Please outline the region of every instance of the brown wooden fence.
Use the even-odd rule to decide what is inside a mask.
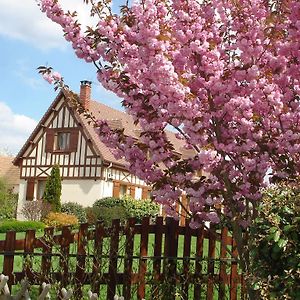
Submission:
[[[58,288],[72,286],[75,290],[76,299],[83,299],[83,289],[90,289],[98,294],[100,299],[113,299],[115,294],[123,295],[125,299],[208,299],[246,299],[242,274],[240,274],[234,242],[226,228],[207,230],[203,227],[196,230],[190,228],[187,221],[186,226],[179,226],[175,219],[158,217],[154,222],[150,222],[149,218],[145,218],[141,224],[136,224],[135,220],[130,218],[124,226],[117,220],[113,221],[111,228],[104,228],[99,222],[93,227],[83,223],[77,231],[65,226],[60,232],[55,232],[53,228],[46,228],[43,234],[30,230],[26,232],[25,237],[17,239],[14,231],[7,232],[5,240],[0,242],[0,272],[9,276],[9,286],[16,285],[24,278],[28,279],[32,285],[39,285],[43,282],[57,283]]]

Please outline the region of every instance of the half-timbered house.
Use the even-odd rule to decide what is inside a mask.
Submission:
[[[137,199],[148,198],[150,189],[142,180],[129,173],[125,161],[121,160],[116,160],[110,150],[101,142],[94,129],[82,115],[78,113],[69,100],[68,92],[61,90],[28,139],[14,160],[14,164],[20,167],[20,179],[18,208],[20,209],[27,201],[42,199],[46,181],[54,164],[58,164],[60,168],[60,173],[62,180],[62,202],[76,202],[86,206],[92,205],[95,200],[105,197],[112,196],[116,197],[128,194]],[[106,119],[113,126],[117,128],[124,128],[126,135],[136,136],[137,132],[131,116],[123,112],[114,109],[98,102],[91,100],[91,83],[87,81],[81,81],[79,98],[84,108],[89,110],[97,119]],[[173,133],[168,133],[170,140],[177,141],[177,149],[181,148]]]

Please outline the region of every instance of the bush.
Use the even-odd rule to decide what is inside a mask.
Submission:
[[[44,219],[49,213],[51,210],[51,204],[43,200],[37,200],[35,201],[25,201],[27,202],[23,204],[22,210],[21,208],[21,213],[26,220],[40,221]]]
[[[158,215],[159,211],[159,206],[151,200],[150,199],[144,200],[139,200],[133,199],[127,196],[123,198],[125,208],[128,215],[128,216],[136,218],[139,223],[142,219],[147,216],[151,217],[155,217]]]
[[[75,226],[78,225],[78,220],[76,216],[64,213],[60,213],[50,212],[46,218],[45,218],[44,222],[47,226],[52,227],[61,227],[69,225]]]
[[[86,223],[87,221],[86,212],[82,205],[79,204],[74,202],[70,202],[62,204],[61,211],[62,212],[72,215],[76,216],[80,224],[81,223]]]
[[[16,217],[17,203],[17,194],[14,194],[8,187],[4,179],[0,177],[0,220],[9,219],[11,219]]]
[[[255,282],[254,289],[259,290],[262,297],[280,299],[300,299],[300,238],[299,234],[300,230],[300,188],[283,183],[271,187],[265,190],[263,199],[258,209],[258,215],[251,229],[251,233],[252,239],[251,244],[251,250],[252,266]]]
[[[0,221],[0,232],[3,233],[7,232],[8,231],[13,230],[17,232],[23,232],[30,229],[36,230],[40,230],[44,229],[45,225],[43,222],[33,221],[24,221],[10,220]]]
[[[158,215],[159,210],[159,206],[150,200],[137,200],[127,196],[120,199],[120,198],[109,197],[97,200],[93,206],[93,211],[89,211],[89,219],[94,219],[98,220],[103,221],[105,225],[110,225],[113,219],[120,219],[123,224],[126,220],[126,219],[130,217],[135,217],[139,223],[142,219],[142,218],[147,216],[154,217]]]

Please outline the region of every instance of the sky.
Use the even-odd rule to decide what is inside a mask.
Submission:
[[[0,0],[0,121],[0,154],[16,155],[27,139],[57,94],[54,90],[37,72],[37,67],[44,65],[50,66],[63,75],[65,81],[73,91],[79,92],[80,80],[92,80],[92,97],[114,108],[121,109],[120,99],[102,87],[96,79],[96,70],[94,66],[78,59],[69,44],[64,39],[60,26],[49,20],[39,9],[35,0]],[[90,18],[88,6],[82,0],[59,0],[64,9],[78,12],[81,23],[86,25],[96,23]],[[123,0],[114,0],[112,8],[116,11],[121,4]]]

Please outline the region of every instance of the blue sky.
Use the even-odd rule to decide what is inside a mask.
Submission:
[[[0,86],[1,90],[0,99],[0,153],[16,154],[30,134],[56,95],[52,86],[42,79],[36,70],[38,66],[43,65],[51,66],[62,74],[66,82],[73,90],[78,92],[80,80],[91,80],[93,84],[92,97],[115,108],[121,108],[120,100],[114,95],[102,88],[96,79],[96,71],[93,65],[81,61],[73,54],[73,50],[62,37],[62,32],[59,26],[51,22],[45,15],[40,12],[35,0],[0,0]],[[91,24],[88,11],[82,0],[61,0],[63,7],[72,10],[79,11],[80,21],[84,24]],[[120,5],[121,0],[115,0],[113,4],[115,9]]]

